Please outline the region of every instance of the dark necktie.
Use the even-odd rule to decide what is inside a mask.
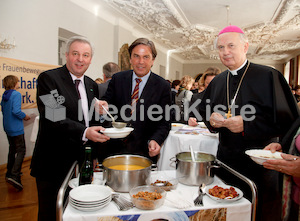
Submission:
[[[78,87],[81,81],[82,80],[77,80],[79,79],[75,80],[75,84],[78,95],[79,99],[81,99],[80,92],[79,93],[79,88]]]

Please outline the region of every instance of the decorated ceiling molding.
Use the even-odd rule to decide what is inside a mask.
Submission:
[[[89,0],[96,4],[105,4],[109,5],[111,9],[118,11],[120,16],[128,17],[137,27],[148,32],[153,39],[159,43],[186,62],[193,61],[205,61],[218,59],[218,55],[213,45],[219,31],[223,28],[230,24],[238,26],[243,29],[249,40],[248,59],[267,60],[282,62],[286,61],[292,57],[300,54],[300,0]]]

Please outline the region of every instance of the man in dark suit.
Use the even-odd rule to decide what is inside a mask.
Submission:
[[[122,121],[126,121],[130,123],[134,130],[125,140],[112,140],[108,141],[109,151],[108,155],[119,153],[126,153],[137,154],[149,157],[155,162],[157,157],[160,152],[161,146],[168,135],[169,131],[171,127],[170,120],[166,118],[166,107],[171,105],[171,93],[169,83],[161,77],[151,72],[151,68],[157,55],[155,47],[152,41],[144,38],[139,38],[133,42],[129,48],[130,60],[133,70],[125,71],[114,74],[111,80],[103,100],[98,102],[107,107],[108,104],[113,105],[118,109],[118,117]],[[138,91],[134,89],[138,87]],[[99,109],[102,109],[100,105]]]
[[[120,69],[118,65],[116,63],[112,62],[107,62],[103,67],[103,77],[104,83],[102,83],[98,85],[99,93],[99,98],[101,99],[104,95],[108,87],[108,85],[113,75],[114,74],[120,71]]]
[[[246,34],[237,26],[229,25],[220,31],[216,41],[215,40],[221,62],[228,68],[213,79],[206,89],[199,107],[200,113],[206,125],[211,132],[215,133],[219,132],[219,144],[217,154],[218,159],[240,173],[253,181],[257,187],[257,193],[258,199],[257,203],[256,218],[257,221],[272,221],[281,220],[280,208],[281,206],[281,191],[279,187],[280,175],[275,171],[267,170],[254,162],[244,152],[249,149],[261,149],[269,143],[280,138],[286,133],[293,123],[299,116],[299,111],[297,105],[289,87],[283,75],[277,70],[267,66],[252,63],[247,58],[247,53],[249,46]],[[246,198],[251,199],[252,193],[245,183],[228,173],[224,169],[220,168],[216,173],[219,177],[232,185],[242,189]]]
[[[37,97],[37,103],[40,116],[39,129],[31,164],[31,175],[36,178],[37,189],[38,191],[39,207],[38,220],[56,220],[56,201],[58,191],[70,168],[74,161],[81,160],[84,142],[87,145],[93,145],[93,142],[106,142],[109,138],[98,132],[104,128],[97,126],[95,115],[89,116],[89,109],[93,108],[93,99],[98,96],[98,87],[95,82],[84,74],[90,65],[93,53],[91,44],[86,38],[80,37],[73,37],[67,42],[66,57],[66,64],[62,67],[41,73],[38,78]],[[47,100],[40,100],[46,96],[50,98]],[[78,91],[74,83],[78,82]],[[52,100],[50,95],[53,94]],[[61,104],[60,106],[54,103]]]

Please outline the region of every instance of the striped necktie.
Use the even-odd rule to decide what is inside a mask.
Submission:
[[[133,106],[133,110],[132,112],[134,111],[136,104],[139,98],[139,85],[142,80],[138,78],[134,79],[136,80],[136,84],[133,92],[131,96],[131,101],[132,99],[131,104],[132,108]]]

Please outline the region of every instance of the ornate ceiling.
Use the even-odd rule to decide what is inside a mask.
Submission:
[[[121,17],[125,17],[129,18],[136,28],[146,33],[147,37],[152,38],[159,43],[185,61],[201,61],[218,59],[217,54],[213,47],[213,43],[219,31],[229,24],[236,25],[242,28],[248,37],[250,47],[247,55],[249,59],[262,60],[285,61],[294,56],[300,54],[300,0],[89,0],[96,4],[107,4],[112,9],[117,11]]]

